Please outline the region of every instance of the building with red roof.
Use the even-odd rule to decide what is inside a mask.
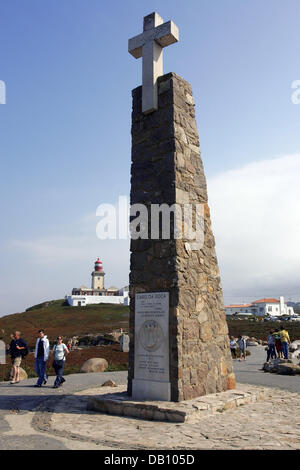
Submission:
[[[294,315],[293,307],[288,306],[284,301],[284,297],[282,295],[279,299],[273,298],[267,298],[259,299],[247,304],[236,304],[226,305],[225,308],[226,315],[244,315],[267,316],[272,316],[277,317],[285,315]]]

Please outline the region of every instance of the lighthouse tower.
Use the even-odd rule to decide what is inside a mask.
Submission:
[[[92,277],[92,282],[91,286],[93,290],[104,290],[104,278],[105,274],[102,267],[102,263],[99,258],[95,261],[95,263],[94,270],[91,275]]]

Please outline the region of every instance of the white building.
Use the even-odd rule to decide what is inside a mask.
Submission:
[[[264,316],[268,316],[277,317],[287,315],[289,316],[294,315],[294,311],[293,307],[287,306],[284,301],[284,297],[282,296],[278,299],[270,298],[266,298],[254,301],[252,303],[246,304],[229,305],[225,306],[226,315],[245,315]]]
[[[85,306],[91,304],[96,304],[105,303],[116,304],[129,305],[129,287],[127,286],[121,289],[114,286],[106,289],[104,285],[104,280],[105,274],[102,267],[102,263],[98,257],[95,263],[94,270],[91,274],[92,279],[91,288],[89,288],[83,285],[81,287],[72,289],[72,294],[64,296],[70,306]]]

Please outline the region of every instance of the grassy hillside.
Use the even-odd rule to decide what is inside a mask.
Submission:
[[[50,341],[55,340],[58,334],[68,338],[75,335],[82,336],[89,334],[108,333],[115,329],[122,328],[127,329],[129,318],[129,308],[125,306],[109,304],[89,305],[84,307],[71,307],[65,304],[63,299],[47,302],[31,307],[22,313],[8,315],[0,318],[0,338],[6,342],[10,341],[10,335],[16,330],[20,330],[24,338],[28,343],[30,347],[34,347],[38,329],[44,328]]]
[[[17,314],[8,315],[0,318],[0,339],[9,342],[11,333],[17,329],[21,331],[24,338],[28,343],[30,347],[34,346],[37,335],[37,329],[44,328],[51,342],[55,340],[58,334],[68,338],[72,336],[84,336],[90,334],[103,334],[119,328],[128,329],[129,315],[129,308],[125,306],[109,304],[91,305],[84,307],[72,307],[65,305],[63,299],[47,302],[31,307],[25,312]],[[283,323],[271,322],[252,321],[248,319],[238,320],[233,319],[227,319],[230,334],[235,336],[242,334],[265,340],[270,329],[278,328]],[[284,325],[289,332],[292,339],[300,339],[300,322],[285,322]]]
[[[300,340],[300,322],[273,322],[253,321],[246,319],[239,320],[227,318],[227,321],[229,329],[229,334],[236,337],[241,334],[241,335],[245,335],[259,339],[266,340],[270,330],[272,329],[274,330],[283,326],[289,333],[291,340]]]

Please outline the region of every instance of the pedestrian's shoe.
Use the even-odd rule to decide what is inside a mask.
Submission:
[[[39,384],[35,384],[34,387],[37,388],[41,388],[41,385]]]
[[[11,384],[15,384],[17,382],[13,380],[9,383]]]
[[[59,386],[55,385],[54,384],[53,389],[57,389],[58,387]]]
[[[44,380],[43,383],[43,385],[46,385],[47,384],[47,380]]]
[[[62,376],[61,380],[63,384],[65,381],[65,380]]]

